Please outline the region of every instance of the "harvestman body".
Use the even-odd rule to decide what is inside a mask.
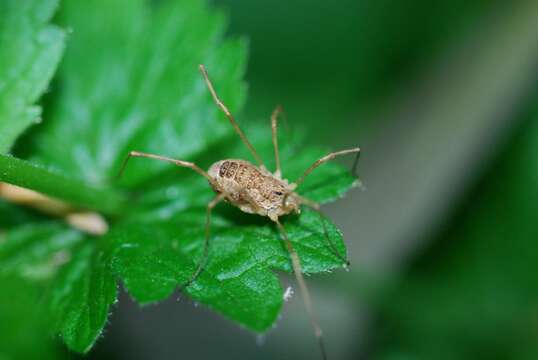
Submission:
[[[280,162],[277,135],[277,118],[281,110],[278,106],[271,116],[272,134],[272,140],[274,148],[276,168],[274,174],[267,170],[258,154],[239,127],[230,112],[218,97],[209,78],[204,66],[200,64],[200,70],[216,104],[223,111],[242,140],[258,163],[255,165],[245,160],[233,159],[220,160],[213,164],[206,173],[194,163],[152,154],[135,151],[130,152],[124,162],[120,172],[121,176],[130,157],[143,157],[172,163],[178,166],[190,168],[206,178],[217,195],[207,206],[206,219],[206,232],[203,256],[191,278],[183,287],[190,285],[203,270],[206,264],[210,237],[210,223],[212,210],[220,201],[224,200],[237,207],[244,212],[268,217],[277,225],[291,258],[294,272],[302,294],[304,302],[321,349],[323,359],[327,359],[323,341],[322,332],[315,315],[307,286],[303,277],[299,258],[292,245],[283,226],[279,220],[281,216],[293,213],[300,213],[300,206],[304,205],[318,212],[320,207],[316,202],[307,199],[297,194],[295,190],[313,170],[320,165],[341,155],[357,153],[354,168],[356,167],[360,148],[354,148],[331,153],[319,159],[312,164],[297,181],[290,183],[281,177]],[[329,242],[333,251],[337,249]]]

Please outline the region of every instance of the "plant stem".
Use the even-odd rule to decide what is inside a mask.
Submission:
[[[0,181],[6,182],[18,186],[36,191],[64,201],[75,207],[92,210],[108,215],[113,215],[121,213],[124,208],[126,201],[124,194],[112,189],[96,186],[70,177],[42,166],[37,165],[30,162],[13,157],[0,154]]]

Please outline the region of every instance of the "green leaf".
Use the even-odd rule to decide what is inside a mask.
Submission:
[[[12,156],[0,155],[0,181],[6,182],[37,191],[65,201],[75,206],[96,210],[100,211],[107,214],[113,214],[119,212],[124,205],[124,198],[122,194],[112,189],[93,185],[65,175],[65,174],[47,167],[13,157]]]
[[[328,162],[315,169],[310,175],[306,177],[305,181],[297,190],[298,193],[310,199],[322,204],[334,201],[344,196],[344,194],[352,188],[358,186],[359,181],[350,171],[350,170],[335,162]],[[296,180],[303,174],[305,170],[317,160],[330,152],[328,149],[321,149],[314,147],[308,147],[298,151],[296,155],[291,154],[293,153],[286,154],[285,161],[282,166],[284,174],[292,181]]]
[[[72,350],[83,353],[88,351],[93,345],[100,335],[107,319],[110,305],[116,302],[117,296],[116,283],[108,267],[104,252],[88,239],[88,242],[73,252],[73,259],[61,269],[60,273],[56,278],[51,297],[51,306],[55,327],[62,337],[64,341]]]
[[[57,6],[57,0],[1,0],[0,5],[0,58],[0,153],[8,152],[16,139],[28,126],[39,121],[41,112],[40,107],[33,105],[46,89],[60,59],[64,48],[64,32],[55,26],[48,24]]]
[[[205,63],[220,96],[234,113],[245,99],[245,88],[240,80],[244,72],[245,47],[241,41],[223,41],[224,17],[210,13],[197,1],[168,2],[96,0],[90,4],[83,2],[66,2],[59,16],[60,21],[73,31],[65,58],[58,75],[58,92],[52,100],[47,122],[33,135],[34,157],[42,166],[8,157],[0,157],[0,179],[26,187],[111,215],[111,232],[101,238],[92,238],[70,250],[71,260],[56,276],[52,293],[52,310],[55,327],[72,351],[87,352],[102,332],[110,306],[117,299],[114,275],[122,279],[131,294],[141,303],[155,302],[167,297],[191,276],[201,257],[204,240],[205,205],[214,195],[205,180],[189,170],[146,159],[137,159],[130,163],[122,183],[131,189],[133,197],[127,210],[121,192],[103,186],[117,173],[128,150],[144,151],[197,162],[201,166],[246,151],[227,120],[215,106],[197,68],[198,63]],[[185,290],[187,295],[251,329],[262,332],[273,324],[281,308],[283,292],[274,270],[291,271],[289,256],[271,222],[221,204],[214,214],[209,264],[198,280]],[[328,272],[344,264],[328,244],[317,214],[307,211],[300,216],[289,216],[284,223],[300,257],[305,273]],[[316,169],[298,192],[322,203],[333,200],[353,186],[355,180],[344,167],[330,163]],[[281,140],[284,175],[293,181],[326,151],[301,147],[282,136]],[[253,132],[251,139],[271,166],[272,152],[269,122],[265,130]],[[342,236],[332,224],[328,224],[330,239],[343,257],[345,252]]]
[[[0,275],[0,334],[0,359],[5,360],[30,359],[52,359],[56,360],[63,359],[56,344],[50,340],[50,327],[47,321],[47,309],[43,300],[43,289],[21,277]]]
[[[193,273],[203,247],[206,205],[215,195],[204,178],[190,171],[183,172],[172,168],[142,190],[137,199],[144,208],[131,213],[128,220],[109,235],[118,250],[113,261],[113,268],[132,296],[142,304],[163,300],[188,280]],[[199,303],[205,304],[227,317],[255,331],[264,331],[274,323],[282,305],[283,292],[273,270],[292,271],[289,256],[271,222],[256,215],[247,215],[227,204],[221,204],[212,217],[213,236],[210,248],[210,262],[200,279],[184,292]],[[286,218],[285,226],[300,257],[303,269],[307,274],[329,271],[343,266],[343,261],[334,254],[324,235],[318,214],[306,210],[300,217],[292,216]],[[301,194],[323,203],[335,200],[358,182],[345,167],[331,161],[316,169],[299,190]],[[301,146],[292,142],[283,133],[281,151],[284,175],[295,181],[316,159],[327,154],[327,150]],[[269,126],[264,129],[259,126],[248,130],[248,135],[271,169],[273,152]],[[213,161],[223,158],[249,158],[244,146],[237,138],[234,148],[208,152]],[[330,238],[341,256],[345,257],[345,248],[341,234],[334,225],[326,222]],[[198,163],[208,161],[204,157],[194,160]],[[230,151],[227,157],[222,152]]]
[[[68,260],[70,253],[69,249],[82,240],[83,236],[78,232],[68,228],[62,224],[54,222],[46,222],[42,223],[30,223],[8,230],[6,234],[0,236],[0,274],[14,272],[29,277],[45,278],[51,276],[59,265]]]
[[[222,16],[211,14],[197,1],[153,3],[146,1],[100,1],[90,3],[66,2],[59,16],[60,20],[73,31],[65,59],[59,72],[58,80],[60,92],[53,100],[50,117],[33,139],[36,152],[35,159],[92,184],[104,184],[118,173],[121,162],[129,150],[147,151],[170,156],[189,158],[233,133],[227,120],[214,105],[198,71],[198,63],[205,63],[220,94],[232,109],[236,109],[243,103],[245,95],[244,87],[240,82],[244,69],[244,44],[237,41],[222,42],[224,24]],[[73,258],[56,279],[52,301],[52,310],[57,328],[69,348],[79,352],[88,351],[101,332],[107,318],[109,305],[116,299],[115,281],[107,267],[107,250],[101,246],[106,243],[106,238],[73,251]],[[157,179],[159,170],[170,165],[140,160],[130,163],[123,181],[130,186],[152,178]],[[109,201],[103,198],[94,200],[102,207],[118,208],[117,195]],[[78,194],[74,193],[67,196],[76,199]]]
[[[220,95],[233,112],[245,101],[245,87],[240,81],[245,69],[245,44],[240,41],[222,41],[224,30],[224,17],[207,10],[202,1],[167,1],[156,4],[142,0],[99,0],[91,2],[66,2],[60,14],[61,23],[74,30],[58,75],[61,90],[50,112],[50,119],[36,138],[38,160],[98,184],[107,182],[117,174],[122,161],[130,150],[145,151],[178,158],[189,159],[209,146],[215,144],[233,131],[225,117],[214,105],[198,70],[198,64],[205,63]],[[158,162],[138,159],[130,164],[123,181],[130,185],[155,176],[156,171],[170,165]]]
[[[231,222],[218,212],[214,217],[208,265],[200,277],[184,291],[193,299],[212,308],[225,316],[255,331],[264,331],[274,323],[281,307],[283,295],[281,286],[273,270],[291,271],[289,256],[276,230],[268,220],[258,225],[230,226],[222,225]],[[165,221],[144,223],[139,221],[121,225],[109,236],[116,245],[117,250],[112,266],[132,296],[141,303],[155,302],[170,296],[176,288],[189,280],[200,260],[204,239],[204,213],[192,211],[187,215]],[[288,234],[301,259],[303,270],[307,273],[325,272],[342,266],[342,260],[333,253],[321,229],[318,214],[307,212],[299,217],[290,217],[285,223]],[[327,224],[330,238],[341,255],[346,256],[341,233],[331,224]],[[250,216],[250,220],[259,220],[254,216]],[[238,209],[232,216],[237,216]]]

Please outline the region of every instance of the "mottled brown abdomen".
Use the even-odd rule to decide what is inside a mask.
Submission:
[[[215,190],[219,192],[227,192],[234,201],[253,203],[257,206],[267,210],[272,209],[281,205],[282,197],[286,190],[285,183],[268,172],[260,170],[259,168],[245,160],[240,160],[230,159],[220,161],[212,165],[208,172],[211,177],[215,180],[216,185]]]
[[[236,182],[239,185],[245,188],[259,188],[262,184],[264,180],[264,176],[254,165],[243,162],[245,161],[231,160],[224,160],[220,166],[219,173],[219,177],[229,179]]]

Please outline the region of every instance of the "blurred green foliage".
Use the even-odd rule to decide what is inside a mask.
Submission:
[[[33,105],[46,89],[60,59],[63,52],[64,42],[64,31],[48,22],[53,15],[58,4],[57,0],[31,1],[3,0],[0,4],[0,66],[0,132],[0,154],[10,150],[16,138],[31,125],[40,120],[41,107]]]
[[[11,226],[1,227],[6,232],[0,235],[0,274],[19,274],[28,278],[45,279],[51,278],[54,274],[62,258],[69,255],[68,251],[81,241],[83,237],[79,232],[69,228],[65,225],[58,221],[44,221],[30,218],[24,223],[22,223],[17,226]]]
[[[127,153],[134,149],[185,159],[189,159],[231,134],[230,125],[212,102],[198,72],[198,64],[203,62],[207,66],[223,100],[233,109],[240,109],[247,93],[242,78],[246,61],[245,43],[237,39],[224,41],[225,19],[221,14],[208,11],[201,1],[166,1],[157,6],[146,0],[127,1],[123,0],[107,1],[101,0],[88,3],[66,1],[60,9],[58,17],[62,26],[73,30],[57,78],[56,87],[58,91],[52,98],[46,111],[47,119],[32,138],[33,151],[30,155],[39,162],[94,183],[105,184],[116,177],[119,168]],[[122,184],[132,186],[150,178],[158,171],[170,165],[156,161],[143,164],[133,161],[132,168],[122,180]],[[66,145],[74,151],[65,151]]]
[[[459,208],[429,249],[419,255],[394,288],[384,295],[379,312],[379,339],[375,350],[385,359],[536,359],[538,355],[538,284],[536,280],[538,257],[538,104],[536,96],[534,104],[498,161],[469,192],[469,196]]]
[[[244,121],[267,119],[275,104],[282,104],[288,115],[290,124],[302,124],[297,127],[316,142],[358,141],[345,135],[349,133],[365,139],[370,130],[382,127],[385,123],[370,123],[374,119],[368,115],[385,106],[388,99],[410,82],[448,46],[475,25],[475,21],[499,4],[495,1],[477,0],[435,1],[345,0],[330,2],[319,0],[284,1],[278,0],[262,4],[255,1],[227,0],[213,0],[230,13],[232,33],[247,34],[250,40],[250,59],[247,75],[250,85],[250,98],[243,115]]]

